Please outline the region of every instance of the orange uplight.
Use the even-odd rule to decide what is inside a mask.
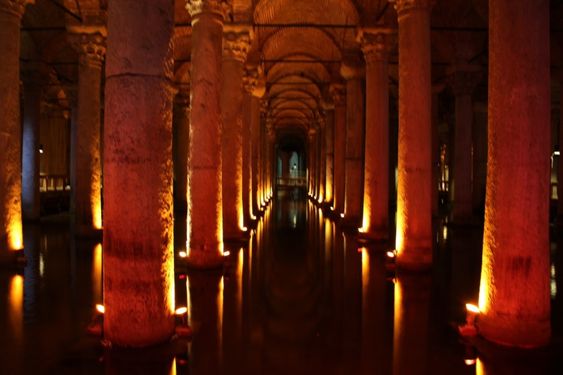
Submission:
[[[473,313],[478,314],[480,313],[480,309],[476,305],[469,303],[468,303],[464,306],[466,306],[466,310]]]
[[[230,251],[226,250],[228,251],[223,252],[223,256],[226,257],[230,255]]]
[[[464,361],[465,365],[470,366],[472,366],[476,364],[477,360],[475,359],[465,359]]]
[[[175,310],[175,314],[179,316],[182,315],[186,314],[187,312],[187,307],[180,307]]]
[[[101,304],[96,304],[95,309],[96,307],[96,311],[97,311],[101,314],[105,314],[105,306]]]
[[[21,215],[19,215],[19,219],[14,218],[11,222],[8,227],[8,234],[7,232],[8,240],[8,245],[10,250],[19,250],[23,249],[23,235],[21,219]]]

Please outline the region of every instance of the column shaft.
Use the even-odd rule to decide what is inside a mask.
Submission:
[[[189,87],[180,87],[179,91],[175,97],[173,111],[173,151],[174,177],[174,212],[187,212],[188,190],[187,186],[188,182],[188,155],[190,146],[189,131],[189,121],[190,115],[189,100]]]
[[[481,312],[479,323],[480,333],[489,340],[511,346],[532,347],[548,344],[550,337],[550,289],[549,270],[550,266],[549,233],[550,113],[549,1],[526,0],[522,1],[496,0],[489,3],[489,111],[487,189],[483,246],[483,257],[479,301]],[[515,285],[521,289],[515,294]]]
[[[105,313],[104,318],[104,336],[118,346],[141,347],[163,342],[170,338],[174,329],[174,288],[172,166],[172,42],[174,19],[173,0],[122,0],[108,3],[108,49],[106,71],[106,92],[104,146],[104,234],[103,277]]]
[[[88,235],[102,228],[102,215],[101,198],[102,176],[100,154],[101,116],[101,73],[103,54],[105,53],[104,38],[99,34],[78,34],[77,48],[79,52],[78,83],[78,94],[76,122],[72,124],[71,133],[73,148],[71,178],[71,210],[76,233],[80,235]],[[88,48],[95,48],[94,53]]]
[[[222,162],[223,235],[225,240],[235,240],[241,238],[244,225],[243,190],[243,87],[244,62],[250,43],[250,36],[248,32],[231,31],[229,26],[225,31],[223,42],[223,54],[221,94],[221,111],[223,122],[222,141],[221,139],[223,157]]]
[[[324,200],[326,204],[333,204],[334,200],[334,178],[333,180],[334,171],[334,108],[330,108],[327,112],[327,118],[325,128],[324,139],[326,150],[325,177],[325,195]]]
[[[337,214],[344,214],[345,188],[345,160],[346,138],[346,118],[345,95],[345,89],[343,85],[333,85],[331,88],[331,93],[333,97],[335,105],[334,118],[334,201],[333,205],[334,209]]]
[[[396,4],[399,26],[399,125],[398,164],[396,236],[396,248],[398,252],[398,263],[401,268],[424,268],[430,266],[432,259],[431,194],[431,100],[430,51],[430,0],[418,0],[414,1],[400,0]]]
[[[363,216],[361,231],[368,237],[385,240],[388,236],[389,206],[389,95],[387,57],[387,48],[390,30],[376,30],[371,31],[365,30],[362,35],[362,47],[366,62],[366,111],[365,148]]]
[[[2,122],[2,130],[0,134],[0,193],[0,258],[8,254],[8,251],[23,249],[21,198],[22,189],[21,182],[22,167],[21,162],[20,89],[19,85],[20,79],[20,26],[26,0],[0,0],[0,67],[0,118]]]
[[[189,193],[188,215],[190,220],[189,233],[189,262],[195,266],[204,267],[215,267],[222,263],[221,257],[223,245],[222,206],[222,187],[221,132],[222,125],[220,104],[223,21],[220,1],[188,1],[192,16],[191,84],[191,145],[189,155],[189,167],[188,171]]]
[[[345,163],[345,206],[344,211],[346,224],[357,228],[361,227],[362,217],[363,185],[364,124],[364,102],[361,75],[363,75],[363,71],[356,71],[360,68],[354,67],[350,73],[352,75],[346,75],[346,140]]]
[[[40,170],[39,135],[41,112],[41,87],[36,83],[28,83],[24,85],[24,102],[22,146],[22,208],[24,218],[28,220],[38,220],[40,216],[40,207],[39,176]]]

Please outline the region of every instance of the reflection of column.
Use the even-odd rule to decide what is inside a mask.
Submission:
[[[172,77],[172,39],[174,23],[174,6],[169,0],[142,0],[134,3],[127,1],[110,2],[108,12],[108,50],[106,70],[106,87],[104,148],[104,237],[103,276],[105,313],[104,320],[104,333],[107,339],[117,345],[139,347],[163,342],[171,337],[174,327],[174,287],[172,169],[172,101],[173,89],[170,84]]]
[[[454,66],[454,72],[449,76],[451,86],[455,96],[455,114],[453,182],[451,189],[453,200],[452,220],[457,223],[465,223],[471,220],[472,214],[472,164],[473,138],[472,134],[473,118],[472,94],[478,81],[478,68],[471,66]]]
[[[223,319],[223,289],[224,281],[223,276],[214,272],[209,274],[197,273],[193,273],[188,276],[189,284],[188,294],[190,299],[189,303],[190,309],[188,313],[191,326],[197,326],[198,330],[194,334],[191,344],[190,360],[191,364],[190,370],[194,373],[203,373],[216,374],[221,373],[222,361],[222,341]]]
[[[345,86],[340,84],[332,84],[330,87],[330,91],[335,105],[334,116],[334,201],[333,206],[337,214],[344,214],[345,184],[345,159],[346,137],[346,112],[345,101],[346,95]]]
[[[363,29],[360,35],[362,47],[366,62],[366,119],[365,142],[364,185],[362,231],[369,237],[385,240],[388,236],[389,208],[389,120],[389,94],[387,61],[391,30],[382,28],[380,29]]]
[[[243,194],[243,121],[242,115],[243,95],[243,81],[244,65],[250,44],[251,35],[246,28],[229,25],[225,27],[223,42],[222,84],[221,89],[221,112],[223,121],[222,136],[222,188],[223,210],[223,231],[225,240],[240,239],[244,225]]]
[[[174,175],[174,211],[179,212],[186,212],[187,208],[187,196],[188,192],[187,188],[188,158],[189,147],[190,143],[189,138],[189,119],[190,113],[189,100],[190,91],[189,84],[180,83],[178,88],[178,92],[174,98],[173,113],[173,153]]]
[[[105,53],[105,38],[97,28],[88,33],[77,34],[73,41],[79,54],[78,95],[76,123],[73,123],[71,138],[73,145],[73,158],[71,174],[71,211],[74,217],[75,231],[80,235],[87,235],[102,228],[101,195],[102,176],[100,156],[101,110],[101,72],[103,60]]]
[[[0,118],[2,122],[2,130],[0,134],[0,192],[0,258],[6,255],[7,251],[23,249],[21,199],[22,190],[21,185],[21,135],[20,112],[20,72],[20,66],[19,62],[20,54],[20,30],[21,20],[26,4],[30,2],[26,0],[0,0],[0,67]]]
[[[433,0],[398,0],[395,5],[398,13],[399,33],[399,127],[397,201],[396,246],[398,253],[398,265],[407,268],[425,268],[431,263],[432,255],[431,200],[431,89],[430,55],[430,11]]]
[[[346,81],[346,136],[345,159],[345,198],[344,211],[346,223],[354,227],[361,227],[363,191],[363,159],[364,137],[364,104],[362,84],[362,79],[365,73],[363,68],[358,65],[347,65],[343,64],[341,68],[341,74]]]
[[[190,220],[189,245],[189,261],[192,265],[204,267],[217,266],[222,263],[221,255],[223,238],[222,217],[221,118],[220,102],[223,25],[223,3],[218,0],[188,0],[187,7],[192,17],[191,82],[191,104],[189,166],[188,172],[189,188],[189,216]]]
[[[393,375],[421,373],[426,373],[428,368],[429,318],[431,287],[431,279],[427,276],[402,275],[398,277],[395,285],[394,302],[395,307],[394,314]]]
[[[549,231],[549,216],[550,112],[549,2],[497,0],[490,2],[489,19],[490,62],[489,67],[489,121],[487,191],[479,306],[481,310],[478,329],[486,339],[511,346],[533,347],[548,344],[550,338]],[[515,285],[526,288],[518,294],[514,292]]]
[[[40,215],[39,174],[40,161],[39,158],[39,133],[41,113],[41,86],[36,82],[26,82],[24,85],[24,99],[22,144],[22,208],[24,218],[28,220],[38,220]],[[37,79],[40,77],[35,77],[32,73],[32,79]]]

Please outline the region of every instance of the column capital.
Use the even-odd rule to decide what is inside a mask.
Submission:
[[[330,84],[329,90],[329,94],[330,94],[333,100],[335,108],[336,107],[341,107],[345,106],[346,102],[346,90],[344,85],[339,83],[333,83],[335,84]]]
[[[340,71],[341,76],[346,80],[351,80],[364,78],[365,74],[365,67],[363,61],[361,61],[361,57],[355,55],[355,54],[348,57],[344,58],[341,64]]]
[[[223,58],[235,60],[244,63],[246,60],[251,44],[253,36],[252,29],[248,26],[228,24],[224,26],[223,43]]]
[[[360,44],[366,63],[368,66],[376,62],[386,62],[392,45],[395,41],[396,29],[378,27],[376,28],[360,28],[357,32],[357,40]]]
[[[192,18],[192,25],[196,22],[200,15],[205,14],[212,14],[217,16],[223,20],[227,17],[226,16],[230,9],[230,6],[228,2],[224,0],[186,0],[186,8],[190,14]]]
[[[89,32],[71,33],[69,37],[71,44],[79,54],[79,58],[80,64],[84,64],[101,68],[102,63],[104,59],[106,51],[106,41],[105,32],[100,30],[99,28],[93,28]]]
[[[418,10],[423,10],[430,11],[434,4],[435,4],[436,0],[389,0],[389,2],[393,3],[399,17],[404,14],[411,11]]]
[[[462,66],[453,66],[448,69],[448,74],[447,81],[455,96],[462,95],[471,95],[482,78],[482,73],[480,67],[469,65],[464,65]]]
[[[186,82],[177,82],[174,84],[175,94],[174,99],[174,103],[179,105],[182,106],[189,107],[190,105],[190,84]]]
[[[244,71],[243,82],[244,89],[251,95],[258,98],[262,98],[265,94],[266,90],[265,84],[263,76],[263,68],[259,65],[257,66],[246,66]]]
[[[0,0],[0,12],[8,13],[20,18],[22,17],[25,11],[25,6],[28,4],[34,4],[36,0]]]

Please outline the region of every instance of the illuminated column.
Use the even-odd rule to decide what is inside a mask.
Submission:
[[[174,177],[174,211],[179,212],[187,212],[187,200],[188,188],[187,190],[188,157],[190,141],[189,142],[190,94],[190,85],[186,83],[180,83],[178,86],[178,92],[174,98],[173,113],[173,151]]]
[[[486,187],[487,152],[487,103],[474,103],[473,109],[474,117],[473,140],[474,138],[473,149],[473,211],[481,213],[478,215],[482,218],[482,214],[484,207]]]
[[[260,146],[260,99],[265,93],[265,86],[262,81],[261,72],[261,68],[256,68],[247,68],[246,74],[244,82],[245,89],[250,96],[249,120],[250,136],[250,164],[251,182],[250,191],[251,195],[250,202],[250,215],[256,217],[259,215],[259,209],[261,204],[259,197],[260,158],[261,153]]]
[[[104,149],[104,194],[103,277],[105,313],[104,320],[104,334],[106,339],[118,346],[141,347],[167,341],[172,336],[174,328],[174,287],[172,167],[172,111],[173,89],[170,83],[173,75],[172,44],[174,21],[174,6],[170,0],[125,0],[110,2],[108,12],[108,47],[106,71]]]
[[[332,84],[329,89],[335,105],[334,114],[334,181],[334,200],[333,205],[334,209],[337,214],[344,214],[345,187],[345,159],[346,137],[346,112],[345,101],[346,95],[345,86],[341,84]]]
[[[426,268],[432,263],[431,189],[431,81],[430,58],[430,11],[433,0],[397,0],[396,5],[399,27],[399,126],[397,199],[396,248],[398,252],[398,266],[406,268]]]
[[[20,63],[20,30],[21,20],[26,4],[32,2],[25,0],[0,0],[0,67],[0,118],[2,122],[2,129],[0,136],[0,258],[10,255],[9,251],[21,250],[23,246],[21,200],[22,189],[21,184],[21,135],[20,112]]]
[[[273,170],[274,166],[274,162],[275,152],[274,148],[275,140],[275,131],[273,126],[267,127],[266,148],[266,183],[267,189],[266,193],[268,198],[272,197],[273,180],[274,172]]]
[[[75,231],[79,235],[91,235],[102,228],[102,218],[101,195],[102,176],[100,154],[101,114],[101,72],[105,51],[105,30],[100,28],[93,28],[84,33],[74,35],[72,42],[79,55],[78,78],[78,95],[76,121],[71,128],[72,153],[71,186],[71,209]]]
[[[250,45],[251,37],[249,29],[245,27],[229,25],[225,27],[223,41],[223,57],[222,72],[223,76],[221,90],[221,111],[223,122],[222,141],[222,188],[223,210],[223,235],[225,240],[239,240],[242,236],[244,225],[243,194],[243,115],[242,111],[243,101],[243,82],[244,64]]]
[[[40,163],[39,142],[41,110],[41,100],[42,88],[37,81],[41,78],[34,72],[30,72],[33,82],[24,82],[24,97],[22,147],[22,203],[23,217],[28,220],[38,220],[40,216],[40,204],[39,183]]]
[[[364,136],[364,104],[362,84],[362,79],[365,73],[363,68],[357,63],[355,64],[343,64],[341,68],[341,74],[346,81],[346,135],[345,158],[345,198],[344,211],[346,224],[357,228],[361,227],[362,213],[363,187],[363,158]]]
[[[388,52],[392,30],[380,28],[382,29],[365,29],[360,32],[359,37],[366,62],[366,118],[365,141],[364,183],[363,196],[363,215],[361,231],[368,237],[376,239],[388,239],[389,205],[389,103],[388,70],[387,64]]]
[[[489,3],[489,110],[487,190],[483,244],[483,255],[479,301],[480,310],[479,331],[486,339],[509,346],[534,347],[548,344],[550,337],[550,285],[549,214],[550,138],[550,85],[549,2],[497,0]],[[515,293],[515,285],[525,289]]]
[[[309,177],[308,175],[309,194],[315,199],[316,183],[316,152],[317,154],[316,145],[316,130],[312,126],[308,131],[308,165]]]
[[[441,84],[432,86],[431,113],[432,142],[431,161],[432,182],[431,183],[431,199],[432,215],[436,218],[439,214],[439,198],[440,154],[439,125],[439,95],[445,86]]]
[[[334,179],[333,181],[334,170],[334,107],[333,103],[328,104],[324,103],[325,108],[327,115],[324,136],[326,161],[325,164],[325,193],[324,200],[327,205],[333,204],[334,190]]]
[[[318,120],[319,124],[318,141],[319,148],[318,157],[318,178],[317,201],[318,203],[322,203],[324,201],[325,193],[326,155],[325,132],[326,122],[326,118],[322,114]]]
[[[466,223],[471,220],[473,208],[472,201],[472,155],[473,137],[472,133],[473,121],[473,117],[472,94],[475,88],[479,78],[478,67],[472,66],[456,66],[453,73],[449,77],[449,82],[455,96],[455,126],[453,178],[453,184],[451,188],[453,191],[453,201],[452,220],[456,223],[461,224]]]
[[[223,232],[222,221],[222,178],[221,155],[221,130],[222,126],[220,100],[223,27],[224,14],[222,0],[187,0],[187,7],[192,17],[191,82],[191,104],[189,165],[188,172],[189,190],[188,215],[191,221],[189,231],[189,264],[198,267],[219,267],[222,263]]]

